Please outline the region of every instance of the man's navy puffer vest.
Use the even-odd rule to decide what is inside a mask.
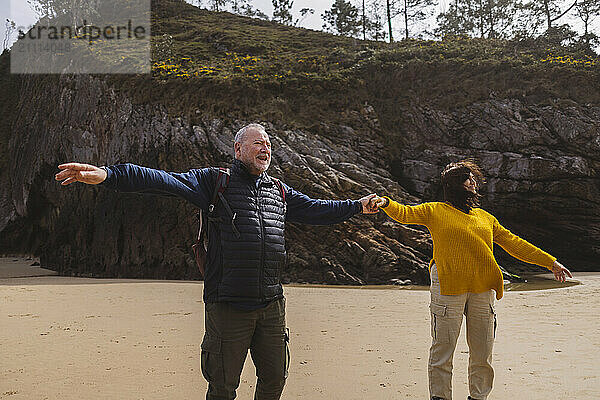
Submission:
[[[223,194],[232,211],[236,214],[234,223],[240,236],[234,231],[230,215],[220,200],[217,204],[214,213],[218,220],[209,223],[208,231],[209,243],[205,279],[204,298],[205,302],[226,302],[263,303],[283,297],[283,290],[280,281],[280,276],[286,257],[284,232],[286,208],[282,194],[274,179],[263,173],[258,178],[251,175],[241,161],[235,160],[227,187]]]

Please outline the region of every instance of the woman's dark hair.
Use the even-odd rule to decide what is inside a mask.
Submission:
[[[469,179],[471,172],[477,183],[477,189],[486,182],[479,166],[471,159],[461,160],[461,161],[448,164],[441,173],[441,182],[445,201],[450,203],[457,208],[467,213],[473,208],[480,205],[479,201],[481,197],[477,190],[473,193],[465,189],[463,185],[466,180]]]

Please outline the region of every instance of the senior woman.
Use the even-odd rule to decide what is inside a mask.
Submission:
[[[374,206],[380,208],[389,216],[400,223],[425,225],[433,237],[433,258],[430,263],[431,287],[431,330],[432,340],[428,368],[430,396],[432,400],[452,400],[452,361],[464,314],[466,319],[469,360],[468,373],[470,400],[485,400],[491,391],[493,382],[494,372],[491,364],[496,325],[496,317],[494,309],[494,297],[499,300],[503,295],[503,279],[501,271],[493,255],[493,243],[497,244],[513,256],[523,261],[544,267],[552,271],[558,281],[564,282],[567,276],[572,277],[571,273],[552,256],[515,235],[501,225],[494,216],[478,207],[480,196],[477,189],[484,183],[484,177],[479,167],[470,159],[446,165],[441,175],[444,197],[444,202],[430,202],[414,206],[401,205],[387,197],[374,199]]]

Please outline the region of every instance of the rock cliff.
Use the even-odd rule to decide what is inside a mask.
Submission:
[[[439,199],[439,173],[446,163],[467,157],[477,158],[487,175],[483,207],[494,213],[505,226],[555,255],[574,270],[597,270],[600,253],[600,136],[600,107],[552,98],[536,103],[517,96],[491,96],[449,109],[423,98],[406,101],[405,94],[391,91],[373,95],[357,89],[355,100],[338,109],[335,102],[327,113],[316,113],[309,124],[290,123],[301,104],[296,92],[283,88],[264,101],[292,104],[275,113],[239,113],[240,104],[253,103],[242,90],[231,95],[231,110],[215,112],[198,106],[187,113],[176,113],[166,101],[138,101],[135,94],[140,80],[125,78],[119,81],[91,76],[10,77],[3,67],[4,81],[10,80],[15,97],[6,113],[0,182],[0,252],[39,254],[43,266],[67,274],[110,277],[138,277],[168,279],[198,279],[190,248],[196,231],[193,207],[175,199],[147,195],[115,193],[107,189],[76,184],[63,188],[52,179],[60,162],[75,161],[104,165],[127,162],[173,171],[210,166],[226,166],[232,159],[232,139],[238,128],[252,121],[265,123],[273,144],[273,160],[270,173],[313,198],[356,199],[371,192],[388,195],[401,202],[410,203]],[[433,245],[424,227],[400,225],[383,216],[357,216],[345,223],[328,227],[310,227],[289,223],[286,235],[290,253],[284,281],[341,284],[425,283]],[[183,82],[186,101],[209,102],[207,93]],[[529,268],[498,250],[499,262],[510,271]],[[163,90],[164,83],[155,81],[151,90]],[[394,101],[393,116],[388,105]]]
[[[5,251],[39,253],[43,265],[66,274],[177,279],[198,277],[189,249],[195,234],[194,209],[178,200],[146,195],[116,193],[103,188],[78,185],[62,187],[52,180],[57,165],[65,160],[78,160],[100,165],[131,162],[163,169],[179,171],[213,165],[227,165],[232,159],[232,144],[234,132],[249,121],[237,121],[227,124],[218,119],[206,119],[194,126],[184,119],[170,117],[162,106],[134,106],[126,97],[115,92],[102,79],[80,76],[70,77],[62,76],[46,86],[35,80],[22,80],[20,112],[14,121],[10,143],[10,161],[2,176],[4,187],[0,230],[3,234],[2,245]],[[422,232],[383,223],[382,228],[397,238],[388,237],[376,226],[376,217],[357,216],[350,221],[333,227],[307,227],[290,224],[287,237],[290,249],[289,267],[286,273],[288,281],[343,283],[386,283],[395,277],[423,281],[431,243]],[[394,180],[381,156],[384,147],[367,132],[360,134],[351,127],[321,123],[318,133],[287,128],[266,122],[274,148],[273,162],[270,173],[281,178],[294,187],[314,197],[327,198],[358,198],[370,192],[389,193],[400,199],[410,198]],[[396,240],[401,232],[405,239],[402,244]],[[25,105],[35,98],[35,105]],[[363,118],[369,118],[367,109]]]

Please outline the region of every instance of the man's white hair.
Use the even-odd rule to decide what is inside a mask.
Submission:
[[[242,142],[245,135],[248,130],[252,130],[252,129],[260,131],[266,133],[266,129],[260,124],[256,123],[252,123],[243,127],[237,132],[235,136],[234,143]]]

